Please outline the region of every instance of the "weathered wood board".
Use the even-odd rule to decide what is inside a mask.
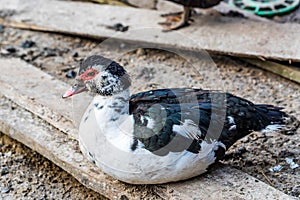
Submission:
[[[276,74],[298,83],[300,83],[300,68],[296,67],[290,67],[277,63],[269,61],[265,61],[257,59],[248,58],[244,58],[243,60],[249,63],[258,67]]]
[[[77,127],[71,122],[78,117],[73,116],[74,102],[72,99],[66,100],[61,100],[61,94],[70,86],[65,83],[56,79],[34,67],[18,59],[10,59],[0,58],[1,73],[0,74],[0,97],[3,96],[9,99],[20,107],[23,111],[19,109],[13,109],[9,106],[1,105],[0,114],[0,131],[21,142],[41,154],[72,175],[83,184],[109,198],[114,199],[120,199],[123,194],[130,199],[139,199],[143,197],[153,198],[155,195],[167,199],[257,199],[261,198],[268,199],[294,199],[289,196],[254,178],[240,171],[230,167],[221,165],[208,173],[199,177],[186,181],[168,184],[147,186],[136,186],[123,183],[113,179],[103,173],[83,157],[79,150],[76,138]],[[92,99],[87,95],[78,95],[82,97],[76,101],[81,104]],[[78,110],[79,116],[82,110]]]
[[[92,4],[81,2],[75,2],[52,0],[29,0],[25,1],[13,0],[1,0],[0,9],[0,16],[6,19],[0,21],[3,25],[36,30],[49,31],[84,36],[101,39],[110,38],[112,37],[120,40],[132,42],[145,46],[146,45],[157,47],[181,48],[191,50],[206,50],[210,52],[248,57],[261,57],[282,60],[300,61],[300,42],[299,38],[300,24],[282,24],[271,22],[266,22],[256,21],[238,18],[232,18],[221,16],[209,16],[203,15],[195,17],[195,21],[191,26],[173,32],[163,33],[158,23],[164,20],[160,17],[161,11],[148,10],[125,7]],[[121,23],[125,25],[129,25],[129,30],[125,32],[117,32],[106,27],[117,23]]]

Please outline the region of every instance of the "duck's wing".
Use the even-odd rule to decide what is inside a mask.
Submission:
[[[133,115],[135,124],[134,127],[134,134],[137,140],[136,144],[137,146],[139,140],[143,144],[145,148],[154,153],[160,155],[165,155],[171,152],[177,152],[187,150],[194,153],[198,153],[201,149],[200,144],[205,138],[213,117],[213,126],[221,126],[221,131],[223,126],[222,117],[225,118],[225,113],[220,112],[222,106],[227,105],[222,105],[220,101],[225,102],[226,94],[207,90],[183,88],[176,88],[174,89],[162,89],[149,91],[136,94],[131,97],[130,104],[130,113]],[[219,111],[212,114],[213,110]],[[218,99],[216,98],[223,98],[223,100]],[[225,107],[222,109],[226,111]],[[133,149],[137,147],[134,145]]]
[[[287,115],[281,111],[282,108],[269,105],[256,105],[247,100],[228,93],[198,89],[180,88],[173,89],[162,89],[143,92],[132,96],[130,102],[130,113],[133,115],[135,124],[134,129],[134,134],[136,138],[136,146],[139,140],[146,149],[160,155],[164,155],[170,152],[174,152],[186,150],[195,153],[201,151],[200,143],[205,140],[206,142],[219,141],[227,148],[228,148],[239,139],[254,131],[266,130],[270,124],[275,128],[279,127],[285,124],[285,119]]]

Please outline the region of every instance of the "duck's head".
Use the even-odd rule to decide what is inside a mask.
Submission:
[[[67,98],[79,93],[86,91],[90,91],[92,93],[100,95],[107,96],[113,95],[121,92],[126,89],[130,86],[130,79],[128,75],[123,67],[117,63],[107,58],[98,55],[94,55],[87,58],[81,63],[78,75],[77,75],[75,84],[68,90],[63,94],[62,98]]]

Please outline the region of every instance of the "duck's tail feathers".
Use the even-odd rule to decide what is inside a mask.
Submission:
[[[270,120],[270,123],[262,130],[260,131],[265,132],[279,131],[282,133],[287,135],[291,135],[295,134],[300,125],[300,121],[297,118],[282,111],[283,108],[269,105],[256,105],[254,106],[258,109],[268,109],[267,114]]]

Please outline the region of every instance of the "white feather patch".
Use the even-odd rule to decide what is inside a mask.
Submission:
[[[147,128],[152,129],[153,129],[155,125],[155,121],[151,118],[149,117],[145,117],[145,118],[147,121]]]
[[[173,125],[172,130],[172,131],[177,133],[185,137],[193,139],[199,139],[202,135],[202,134],[198,126],[191,120],[190,119],[186,119],[181,125]]]
[[[155,121],[151,118],[147,116],[141,116],[141,118],[140,119],[143,124],[144,124],[146,120],[147,124],[147,128],[152,129],[153,129],[155,125]]]
[[[277,131],[284,127],[284,125],[274,124],[273,125],[269,125],[266,127],[264,128],[266,129],[261,130],[262,133],[273,132],[273,131]]]
[[[229,125],[230,124],[235,124],[234,118],[231,116],[226,117],[228,118]]]
[[[229,116],[227,117],[229,125],[232,125],[229,127],[229,131],[234,130],[236,129],[236,125],[233,117],[231,116]]]

